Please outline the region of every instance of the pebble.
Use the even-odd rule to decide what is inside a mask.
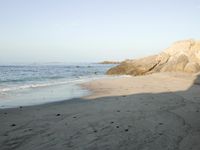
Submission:
[[[15,124],[10,125],[13,127],[17,125]]]
[[[56,116],[60,116],[62,114],[56,114]]]

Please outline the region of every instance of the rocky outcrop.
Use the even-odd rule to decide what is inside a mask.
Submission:
[[[179,72],[196,73],[200,71],[200,41],[190,40],[186,40],[184,41],[180,41],[175,43],[170,47],[165,50],[161,53],[160,54],[142,58],[141,59],[127,60],[123,62],[119,65],[108,70],[107,74],[111,75],[116,74],[120,75],[121,74],[136,75],[134,76],[141,75],[150,74],[156,72]]]

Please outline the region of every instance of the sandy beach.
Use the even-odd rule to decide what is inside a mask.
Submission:
[[[119,150],[200,150],[200,145],[199,141],[200,137],[200,81],[198,75],[193,74],[175,73],[156,73],[156,74],[134,77],[123,77],[97,80],[83,84],[83,87],[91,90],[92,94],[86,97],[59,102],[41,105],[0,110],[0,150],[45,150],[43,149],[53,150]]]

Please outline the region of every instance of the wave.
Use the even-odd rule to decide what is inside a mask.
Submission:
[[[39,81],[43,80],[56,79],[62,79],[66,77],[60,76],[52,76],[48,77],[47,75],[47,77],[45,76],[43,77],[31,77],[27,78],[15,79],[6,79],[4,80],[0,79],[0,83],[19,83],[29,81]]]
[[[94,77],[78,77],[75,79],[69,79],[58,81],[59,80],[55,81],[57,80],[41,83],[37,83],[33,84],[29,83],[22,85],[16,85],[16,84],[9,87],[0,87],[0,92],[6,92],[20,90],[32,88],[40,88],[44,87],[55,86],[67,84],[77,84],[79,83],[88,81],[94,79],[102,78],[104,76],[96,76]]]
[[[100,75],[96,75],[94,76],[88,76],[82,77],[84,76],[79,76],[73,79],[66,79],[56,80],[40,83],[27,83],[23,85],[17,85],[17,84],[9,86],[10,87],[0,87],[0,93],[5,92],[21,90],[29,89],[34,88],[40,88],[54,86],[69,84],[77,84],[93,80],[103,78],[113,78],[128,77],[132,77],[128,75],[123,75],[117,76],[119,75],[114,76]]]

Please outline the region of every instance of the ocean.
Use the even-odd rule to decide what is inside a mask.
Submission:
[[[64,100],[85,96],[89,94],[89,91],[80,87],[78,84],[92,80],[100,78],[107,77],[105,74],[108,69],[115,65],[109,64],[82,63],[77,63],[75,64],[44,64],[22,65],[4,65],[0,66],[0,108],[9,108],[23,106],[35,105]]]

